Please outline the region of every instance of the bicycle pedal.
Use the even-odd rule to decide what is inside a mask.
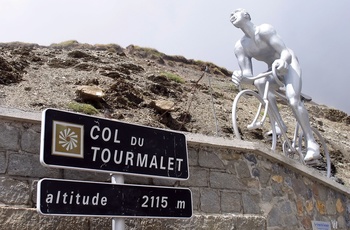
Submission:
[[[272,140],[273,135],[272,131],[268,131],[270,132],[266,132],[264,135],[265,139],[268,140]],[[282,136],[278,134],[276,135],[277,139],[278,139]]]
[[[264,135],[264,137],[267,141],[271,141],[272,139],[272,135]]]

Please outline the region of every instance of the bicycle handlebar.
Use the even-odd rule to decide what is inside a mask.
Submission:
[[[270,71],[265,72],[249,78],[249,79],[254,81],[258,79],[267,77],[272,74],[273,78],[280,87],[283,87],[284,85],[284,84],[279,78],[277,72],[277,68],[275,64],[272,65],[272,70]],[[239,83],[239,91],[241,91],[241,86]]]

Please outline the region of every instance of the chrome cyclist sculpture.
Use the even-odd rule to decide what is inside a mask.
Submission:
[[[238,86],[241,82],[248,83],[253,83],[257,88],[260,94],[264,93],[265,82],[270,81],[270,87],[268,95],[271,108],[278,112],[274,91],[281,86],[274,80],[273,76],[259,79],[254,81],[250,79],[253,75],[252,58],[266,63],[270,72],[272,68],[276,68],[276,72],[281,82],[284,84],[286,97],[296,119],[303,131],[307,142],[307,152],[303,161],[307,162],[321,158],[319,147],[313,136],[309,120],[309,116],[307,111],[301,102],[301,88],[302,84],[301,75],[301,69],[297,58],[292,50],[286,47],[284,43],[273,27],[268,24],[256,25],[251,22],[251,18],[248,12],[244,9],[237,9],[230,15],[230,20],[233,25],[243,31],[244,35],[240,40],[236,42],[234,50],[240,69],[233,72],[232,81]],[[286,127],[279,113],[277,118],[285,130]],[[276,126],[276,131],[281,130]]]

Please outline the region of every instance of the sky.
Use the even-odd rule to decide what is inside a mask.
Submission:
[[[250,13],[253,23],[258,25],[264,23],[272,24],[282,38],[285,44],[295,52],[299,59],[303,73],[303,93],[312,97],[315,102],[339,109],[350,114],[350,73],[346,72],[350,63],[350,0],[338,0],[334,1],[324,0],[224,0],[217,1],[211,0],[0,0],[0,42],[9,42],[18,41],[48,45],[69,40],[76,40],[81,43],[98,44],[117,44],[125,48],[130,44],[152,48],[169,55],[180,55],[186,58],[211,62],[226,68],[231,71],[239,69],[234,52],[234,45],[243,35],[242,31],[234,27],[229,20],[230,13],[238,8],[244,8]],[[254,74],[267,70],[266,66],[258,62],[254,62]]]

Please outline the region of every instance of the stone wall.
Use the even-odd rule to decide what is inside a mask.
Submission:
[[[125,219],[126,229],[281,229],[312,229],[312,220],[331,222],[334,229],[350,229],[350,194],[349,189],[327,178],[317,171],[306,167],[297,162],[272,152],[257,143],[246,142],[186,133],[189,151],[190,177],[187,181],[181,181],[130,176],[125,176],[125,183],[189,187],[193,195],[193,208],[194,216],[190,219]],[[1,229],[111,229],[111,218],[73,217],[59,217],[38,215],[35,209],[36,203],[36,183],[41,178],[58,178],[110,182],[110,175],[103,173],[95,173],[83,171],[43,167],[39,162],[40,140],[40,133],[41,127],[40,120],[41,114],[22,112],[18,110],[0,109],[0,223]]]

